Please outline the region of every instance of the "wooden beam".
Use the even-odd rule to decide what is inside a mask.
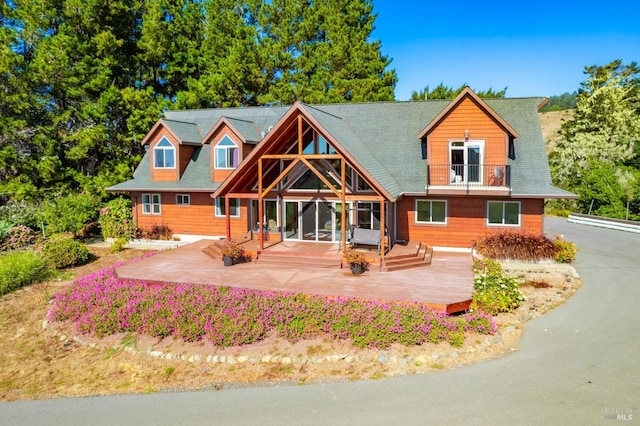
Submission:
[[[344,158],[339,154],[265,154],[261,157],[264,159],[293,159],[298,158],[302,155],[306,158],[314,160],[315,159],[326,159],[330,160],[333,159],[337,159],[341,160]]]
[[[227,196],[231,197],[229,198],[248,199],[254,199],[259,195],[256,193],[228,193]]]
[[[303,150],[303,136],[302,115],[298,115],[298,121],[297,119],[298,125],[298,154],[302,156]]]
[[[274,186],[278,184],[291,170],[300,160],[299,158],[296,158],[290,165],[286,167],[270,185],[263,190],[259,189],[259,193],[264,197],[264,195],[272,190]]]
[[[305,163],[310,170],[324,183],[328,186],[331,191],[337,196],[340,196],[340,192],[310,163],[303,155],[300,159],[303,163]]]
[[[384,200],[384,198],[379,195],[363,195],[353,194],[349,194],[345,196],[348,201],[375,201]]]

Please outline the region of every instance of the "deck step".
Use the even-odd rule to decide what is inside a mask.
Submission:
[[[255,262],[261,265],[269,265],[280,266],[290,268],[339,268],[341,263],[341,257],[336,255],[326,256],[297,254],[266,252],[261,252]]]
[[[420,242],[415,245],[415,253],[412,249],[401,255],[385,257],[381,270],[386,272],[401,270],[423,267],[429,266],[431,263],[432,254],[433,250],[426,243]]]

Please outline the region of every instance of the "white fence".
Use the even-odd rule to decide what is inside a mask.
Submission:
[[[618,230],[640,234],[640,222],[608,218],[596,216],[573,213],[568,216],[568,222],[605,228]]]

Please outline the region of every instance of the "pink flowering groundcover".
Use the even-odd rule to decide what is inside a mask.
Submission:
[[[188,342],[206,341],[216,346],[227,347],[251,344],[274,334],[291,342],[327,335],[334,339],[350,340],[356,347],[385,349],[396,343],[409,346],[446,341],[453,346],[463,345],[466,333],[495,334],[497,327],[492,316],[480,313],[471,313],[455,317],[435,312],[426,306],[416,303],[386,302],[353,298],[332,297],[193,284],[155,283],[120,279],[115,275],[115,265],[93,274],[76,279],[70,286],[57,294],[48,316],[48,320],[70,323],[80,332],[102,337],[120,333],[133,333],[160,338],[170,337]]]

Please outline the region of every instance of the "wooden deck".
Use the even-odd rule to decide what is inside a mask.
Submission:
[[[183,282],[207,285],[221,285],[262,290],[297,292],[308,294],[355,297],[368,299],[415,302],[423,303],[440,312],[455,313],[468,309],[473,291],[472,259],[469,253],[434,252],[431,265],[427,267],[381,273],[375,265],[362,275],[353,275],[349,268],[340,268],[339,245],[333,244],[284,242],[265,247],[269,251],[281,252],[285,256],[289,253],[303,253],[309,256],[336,257],[336,268],[319,268],[268,264],[258,261],[226,267],[219,261],[212,259],[202,249],[213,243],[212,239],[200,241],[162,252],[134,263],[119,267],[115,270],[120,278],[173,283]],[[253,247],[258,242],[248,241],[245,249],[251,254]]]

